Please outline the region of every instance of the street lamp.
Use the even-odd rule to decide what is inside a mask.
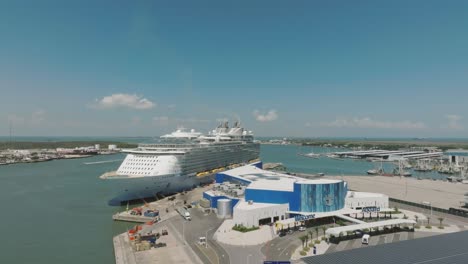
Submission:
[[[208,232],[216,228],[215,226],[214,228],[208,229],[205,234],[206,241],[205,246],[207,249],[208,245],[207,247],[208,241]]]
[[[432,206],[431,202],[424,201],[421,203],[427,206],[430,206],[431,213],[431,217],[432,217],[432,213],[433,209],[432,211]]]
[[[185,227],[185,221],[184,219],[182,223],[183,225],[183,231],[182,229],[183,233],[183,238],[184,244],[185,246],[185,231],[184,233]]]

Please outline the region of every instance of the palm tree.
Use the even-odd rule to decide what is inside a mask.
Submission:
[[[440,227],[442,227],[442,223],[444,219],[443,217],[439,217],[438,219],[440,222]]]
[[[319,228],[317,227],[315,227],[315,230],[317,234],[317,240],[319,236]]]
[[[326,231],[327,229],[324,225],[322,228],[323,233],[324,237],[326,235]]]
[[[418,215],[415,215],[414,217],[416,221],[416,224],[418,224],[418,219],[419,219]]]
[[[313,238],[313,233],[310,229],[308,232],[308,233],[310,236],[311,242]]]
[[[303,236],[301,236],[297,239],[301,240],[302,244],[303,249],[304,247],[305,237]]]
[[[429,226],[430,225],[430,221],[431,217],[429,216],[427,216],[427,225]]]

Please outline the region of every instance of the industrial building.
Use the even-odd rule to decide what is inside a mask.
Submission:
[[[234,223],[248,227],[272,223],[280,223],[285,224],[326,217],[336,216],[344,218],[346,214],[359,213],[363,211],[382,211],[388,209],[388,196],[381,194],[348,191],[347,183],[343,180],[319,179],[305,179],[291,175],[261,169],[261,163],[243,166],[216,174],[216,182],[213,190],[208,191],[203,194],[206,203],[209,203],[210,207],[216,209],[220,218],[232,218]]]

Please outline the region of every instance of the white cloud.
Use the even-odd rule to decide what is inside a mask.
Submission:
[[[168,125],[169,121],[169,117],[165,116],[154,116],[152,120],[154,125],[157,125],[164,126]]]
[[[174,127],[178,126],[189,127],[200,124],[206,125],[206,124],[212,122],[209,120],[193,118],[171,118],[167,116],[156,116],[152,118],[152,120],[154,125],[165,125],[163,126],[169,125],[169,124],[174,126]]]
[[[132,125],[137,125],[141,123],[142,119],[140,117],[136,116],[134,117],[132,117],[131,120]]]
[[[15,114],[11,114],[7,116],[8,122],[10,122],[14,125],[21,125],[25,124],[25,118],[21,116]]]
[[[30,114],[22,115],[12,114],[7,117],[9,122],[10,122],[14,125],[38,125],[43,123],[46,119],[46,112],[40,109],[35,111]]]
[[[121,107],[134,109],[143,110],[154,108],[156,104],[148,99],[138,95],[134,94],[130,94],[116,93],[118,94],[113,94],[96,100],[94,107],[101,109],[108,109]]]
[[[31,123],[34,124],[39,124],[44,122],[46,117],[46,112],[43,110],[37,110],[32,113],[31,119]]]
[[[278,119],[278,115],[276,111],[277,110],[271,110],[266,113],[261,113],[260,111],[256,110],[253,113],[254,116],[257,121],[262,122],[268,122],[273,121]]]
[[[166,116],[155,116],[154,118],[153,116],[153,121],[159,122],[163,121],[165,122],[169,120],[170,119]]]
[[[411,130],[422,129],[427,128],[425,124],[421,122],[416,122],[405,120],[407,121],[398,121],[394,122],[390,121],[381,121],[373,120],[367,116],[363,118],[339,118],[331,122],[327,123],[323,123],[322,126],[330,127],[345,128],[345,127],[352,128],[367,128],[388,129]]]
[[[457,130],[463,129],[462,125],[458,122],[464,117],[457,115],[453,115],[447,115],[446,118],[448,121],[447,128]]]

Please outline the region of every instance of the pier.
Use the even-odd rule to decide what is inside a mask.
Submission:
[[[380,158],[383,160],[387,160],[391,156],[395,158],[414,159],[437,158],[443,157],[444,153],[442,152],[435,152],[415,151],[395,150],[397,151],[383,150],[366,150],[362,151],[356,151],[336,152],[330,153],[337,156],[341,158],[349,157],[347,158],[359,158],[363,159],[368,158]]]

